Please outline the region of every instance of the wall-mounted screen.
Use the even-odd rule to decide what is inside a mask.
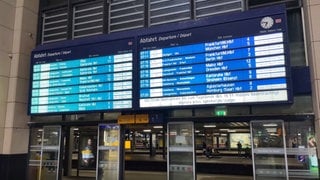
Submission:
[[[250,148],[251,146],[250,137],[250,133],[230,133],[230,148],[236,148],[238,147],[238,143],[240,143],[242,148],[248,148],[246,147]]]
[[[246,13],[247,18],[239,20],[228,20],[227,22],[217,23],[213,21],[212,25],[193,27],[183,30],[152,34],[138,37],[138,53],[140,65],[140,108],[163,107],[175,107],[201,105],[260,103],[288,102],[290,98],[288,72],[288,65],[289,59],[285,10],[276,14],[275,13],[265,16],[254,14]]]
[[[65,113],[76,112],[99,111],[104,111],[118,109],[131,109],[133,96],[133,48],[134,44],[133,39],[124,39],[120,40],[108,41],[107,42],[73,46],[59,49],[54,49],[32,52],[31,76],[30,114]]]
[[[33,115],[40,114],[60,114],[85,113],[91,111],[104,112],[114,110],[141,110],[149,108],[172,108],[176,107],[238,104],[273,103],[287,103],[292,101],[289,59],[286,18],[286,11],[284,6],[273,6],[275,7],[216,16],[208,18],[158,26],[126,32],[98,36],[81,41],[73,40],[36,48],[32,53],[29,113]]]

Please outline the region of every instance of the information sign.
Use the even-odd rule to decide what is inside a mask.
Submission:
[[[32,75],[30,109],[30,114],[54,113],[73,112],[96,111],[120,109],[128,109],[132,108],[132,102],[133,56],[133,39],[125,39],[123,40],[107,41],[107,42],[75,46],[62,49],[53,49],[37,52],[33,52],[32,57]]]
[[[286,22],[285,12],[274,15],[251,18],[239,21],[233,21],[176,31],[146,35],[138,37],[138,51],[140,63],[140,108],[182,106],[217,104],[253,103],[272,102],[286,102],[289,100],[288,85],[288,48]]]

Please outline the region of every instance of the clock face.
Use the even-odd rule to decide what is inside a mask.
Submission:
[[[261,21],[260,23],[261,27],[265,29],[269,29],[273,26],[274,22],[274,20],[270,17],[264,17]]]

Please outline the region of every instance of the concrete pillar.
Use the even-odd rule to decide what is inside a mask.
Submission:
[[[320,15],[320,0],[304,0],[303,2],[304,18],[306,30],[306,38],[307,50],[308,60],[310,67],[311,76],[312,92],[312,97],[313,105],[315,116],[315,130],[317,143],[318,155],[318,159],[320,156],[320,106],[320,70],[319,72],[320,66],[320,23],[319,19]]]
[[[31,50],[35,47],[37,27],[39,0],[0,0],[0,86],[0,166],[4,168],[0,168],[0,177],[5,180],[10,179],[24,179],[25,176],[24,172],[26,167],[27,159],[29,131],[27,124],[29,120],[27,113],[28,92],[29,84],[30,58]]]

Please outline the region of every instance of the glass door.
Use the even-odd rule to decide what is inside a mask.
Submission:
[[[121,156],[120,155],[120,126],[117,124],[101,124],[99,125],[98,134],[98,154],[97,175],[97,179],[100,180],[117,180],[121,179],[123,172],[123,168],[120,168],[124,165],[123,164],[120,160]]]
[[[195,180],[196,176],[195,175],[195,168],[194,135],[194,127],[193,122],[169,122],[168,125],[168,160],[167,162],[168,180]]]
[[[29,151],[29,168],[28,172],[29,180],[58,180],[59,176],[60,152],[61,130],[61,126],[45,126],[42,128],[31,128],[31,137]]]
[[[286,150],[286,144],[284,130],[284,122],[280,120],[267,120],[263,121],[251,121],[251,138],[252,154],[253,170],[254,180],[267,180],[271,179],[278,180],[288,180],[288,164]]]

